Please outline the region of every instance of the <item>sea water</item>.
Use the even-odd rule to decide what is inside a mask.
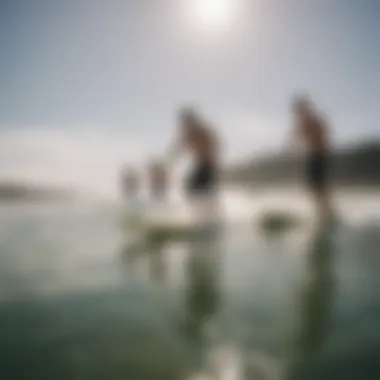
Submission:
[[[380,282],[380,202],[377,194],[343,193],[335,195],[341,221],[340,228],[326,231],[316,228],[308,198],[291,192],[235,193],[222,195],[223,214],[227,222],[218,238],[202,244],[177,243],[126,259],[125,250],[132,234],[119,224],[126,206],[118,202],[65,205],[2,206],[0,217],[0,363],[1,379],[138,379],[144,380],[175,379],[380,379],[380,325],[380,301],[378,293]],[[300,214],[306,219],[305,226],[277,236],[265,235],[257,226],[257,217],[271,210]]]

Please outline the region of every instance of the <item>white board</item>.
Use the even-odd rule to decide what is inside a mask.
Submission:
[[[212,214],[204,206],[196,208],[188,205],[172,203],[160,203],[156,204],[150,204],[140,208],[127,208],[125,216],[125,220],[132,220],[128,227],[139,230],[153,232],[157,231],[171,233],[188,233],[213,226],[217,225],[217,218],[212,216]]]

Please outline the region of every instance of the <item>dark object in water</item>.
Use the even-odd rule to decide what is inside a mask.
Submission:
[[[146,237],[148,241],[152,242],[154,244],[161,243],[167,241],[178,241],[187,240],[191,238],[194,233],[193,229],[186,228],[182,228],[181,226],[176,227],[170,226],[171,227],[164,226],[160,228],[157,227],[148,229],[146,233]]]
[[[169,241],[189,241],[194,235],[194,231],[189,229],[173,228],[169,228],[165,226],[161,228],[149,228],[142,232],[137,239],[133,240],[126,248],[125,246],[124,254],[129,257],[134,256],[154,250],[159,249]]]
[[[206,242],[211,237],[215,237],[215,234],[218,233],[218,227],[214,225],[206,226],[199,226],[198,228],[186,226],[181,226],[180,224],[176,226],[172,225],[164,225],[145,228],[136,240],[135,240],[125,248],[125,256],[133,256],[150,251],[153,251],[161,248],[166,244],[172,242],[181,242],[202,241],[206,238]]]
[[[220,225],[218,223],[198,224],[184,224],[178,223],[177,225],[173,224],[165,225],[166,224],[151,226],[147,228],[145,234],[146,240],[151,242],[154,244],[160,244],[164,242],[173,241],[189,241],[207,239],[214,237],[220,229]]]
[[[285,232],[296,227],[300,225],[301,221],[297,216],[284,212],[270,212],[265,214],[260,218],[259,223],[260,228],[267,233],[280,233]]]

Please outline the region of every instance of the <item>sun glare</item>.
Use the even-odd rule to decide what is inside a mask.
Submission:
[[[192,4],[194,16],[196,18],[196,22],[200,23],[203,28],[212,29],[221,29],[227,26],[233,15],[233,8],[234,0],[190,0],[190,4]]]

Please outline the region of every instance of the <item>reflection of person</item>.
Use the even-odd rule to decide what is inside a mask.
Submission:
[[[185,302],[187,326],[191,334],[196,337],[202,336],[206,328],[218,311],[220,306],[219,281],[219,252],[217,252],[217,239],[215,235],[211,236],[206,239],[192,244],[189,253],[186,265],[187,277],[187,284],[185,298]]]
[[[162,200],[166,196],[168,184],[168,178],[167,171],[163,163],[156,161],[152,161],[149,166],[149,178],[151,194],[153,199]]]
[[[329,152],[329,141],[327,127],[326,123],[316,111],[309,100],[305,97],[297,97],[293,103],[293,110],[295,118],[295,130],[296,138],[302,142],[308,150],[308,154],[306,159],[305,172],[306,179],[316,203],[317,213],[321,218],[328,216],[331,210],[328,191],[329,171],[330,167]]]
[[[216,190],[218,178],[218,161],[219,147],[218,140],[213,130],[191,109],[185,109],[180,112],[181,135],[177,144],[174,148],[173,154],[174,158],[183,151],[190,152],[194,159],[194,164],[193,169],[188,179],[187,186],[187,190],[190,195],[198,195],[209,194]]]
[[[332,259],[333,251],[331,235],[328,230],[322,229],[315,237],[307,260],[309,276],[309,282],[305,289],[303,306],[301,310],[302,321],[301,322],[301,331],[299,345],[300,350],[307,354],[319,350],[322,346],[328,332],[329,321],[333,295],[333,286]]]
[[[292,361],[288,378],[292,378],[297,370],[297,365],[307,360],[322,350],[329,332],[334,294],[334,280],[332,262],[334,253],[331,232],[327,226],[323,226],[316,234],[313,241],[307,256],[307,282],[300,296],[300,303],[297,314],[299,318],[299,328],[294,346],[294,352],[295,356]]]
[[[152,280],[158,282],[158,283],[162,283],[165,281],[167,273],[166,261],[165,260],[164,253],[160,248],[152,252],[150,252],[149,262],[150,276]]]
[[[128,270],[134,272],[137,266],[140,266],[141,263],[147,264],[143,266],[147,271],[150,280],[160,283],[165,282],[167,271],[163,248],[158,246],[153,249],[150,246],[139,241],[129,241],[122,247],[121,257]]]

